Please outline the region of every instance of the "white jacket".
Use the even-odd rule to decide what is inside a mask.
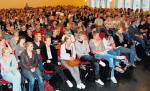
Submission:
[[[65,46],[66,44],[65,43],[61,45],[60,53],[60,57],[64,60],[70,60],[70,56],[71,57],[69,53],[66,53],[66,47]],[[72,48],[71,50],[73,54],[73,58],[76,59],[76,54],[75,45],[73,43],[71,44]]]

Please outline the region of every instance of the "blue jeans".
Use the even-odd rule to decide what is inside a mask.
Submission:
[[[19,71],[18,70],[14,70],[14,71],[7,73],[3,75],[2,74],[3,79],[7,81],[12,83],[13,85],[13,91],[21,91],[21,76]]]
[[[44,85],[43,81],[39,68],[36,68],[35,72],[31,72],[30,70],[24,70],[22,71],[25,78],[27,78],[29,81],[29,91],[33,91],[35,81],[35,77],[36,77],[38,82],[39,88],[40,91],[44,91]]]
[[[114,50],[110,51],[108,53],[112,54],[112,55],[120,56],[121,55],[121,52],[125,52],[125,53],[128,53],[130,55],[130,64],[132,64],[133,65],[134,64],[134,61],[136,56],[135,50],[132,48],[132,49],[126,48],[121,46],[118,48]],[[113,53],[112,51],[114,51]],[[114,53],[115,52],[115,53]]]
[[[81,56],[80,59],[82,61],[89,61],[94,65],[95,73],[95,78],[96,80],[100,79],[100,72],[99,74],[100,70],[99,63],[97,61],[93,56],[89,55],[83,55],[85,56]]]
[[[114,68],[115,66],[114,59],[116,59],[116,56],[109,54],[106,52],[101,52],[103,53],[95,54],[95,58],[100,59],[98,58],[103,58],[109,62],[109,66],[112,70],[111,71],[111,77],[114,77]]]

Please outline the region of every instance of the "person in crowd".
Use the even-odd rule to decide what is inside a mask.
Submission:
[[[40,70],[39,69],[38,64],[38,60],[40,60],[40,52],[38,51],[34,51],[33,48],[33,43],[31,42],[27,42],[25,46],[26,49],[21,53],[20,59],[20,63],[22,70],[22,72],[23,76],[29,80],[29,91],[33,91],[35,81],[35,77],[37,78],[39,89],[40,91],[44,91],[44,85]]]
[[[85,32],[84,31],[80,31],[82,32],[79,32],[78,37],[79,35],[79,40],[75,42],[75,46],[78,58],[80,58],[80,61],[86,62],[84,61],[89,61],[93,64],[95,71],[95,80],[96,78],[95,82],[101,85],[103,85],[105,84],[101,81],[100,76],[100,72],[99,74],[100,70],[99,64],[103,66],[104,68],[106,66],[104,62],[103,64],[103,62],[96,59],[92,56],[90,54],[90,50],[88,40]]]
[[[41,51],[42,61],[44,65],[44,69],[48,71],[55,71],[57,75],[58,74],[63,80],[64,81],[68,84],[69,87],[73,87],[73,85],[68,79],[65,75],[62,68],[60,67],[61,63],[59,62],[58,61],[57,51],[55,47],[52,45],[51,44],[51,38],[48,36],[47,35],[44,39],[44,41],[45,45],[42,47]]]
[[[117,81],[114,75],[114,67],[115,69],[114,59],[125,59],[125,57],[123,56],[117,56],[109,54],[108,53],[107,51],[109,51],[105,49],[103,42],[100,38],[99,35],[99,33],[95,31],[94,33],[93,31],[93,39],[91,39],[89,43],[91,50],[92,54],[94,54],[95,58],[100,59],[98,58],[103,58],[107,60],[109,62],[109,66],[111,71],[111,78],[109,79],[111,79],[113,83],[117,83]]]
[[[60,58],[64,61],[61,61],[64,66],[68,68],[68,69],[71,73],[71,74],[75,80],[77,85],[77,88],[80,89],[85,89],[85,86],[82,82],[80,76],[79,68],[78,65],[72,67],[65,62],[65,60],[74,61],[76,58],[76,52],[74,43],[71,41],[71,36],[69,35],[65,35],[63,39],[62,39],[64,43],[61,45],[60,52]]]
[[[10,41],[11,49],[12,47],[15,52],[16,48],[15,50],[17,43],[19,39],[19,31],[15,30],[17,31],[14,31],[14,34],[11,40]]]
[[[15,49],[16,47],[15,53],[17,60],[20,61],[20,58],[21,54],[25,49],[25,41],[26,41],[25,37],[21,36],[20,36],[16,46]]]
[[[0,58],[1,72],[2,78],[7,81],[12,83],[13,85],[13,91],[21,91],[21,75],[18,69],[18,63],[14,55],[12,54],[11,53],[9,48],[8,47],[4,47],[3,49],[2,47],[2,57]]]

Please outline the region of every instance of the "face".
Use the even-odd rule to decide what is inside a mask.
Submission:
[[[3,56],[9,56],[10,54],[10,53],[9,49],[3,51]]]
[[[15,36],[19,36],[19,32],[15,32],[14,35]]]
[[[36,41],[41,41],[41,34],[37,34],[35,37]]]
[[[51,43],[51,38],[47,38],[45,42],[46,45],[50,45]]]
[[[72,43],[72,42],[71,38],[70,38],[65,41],[68,43]]]
[[[80,35],[80,38],[82,41],[87,40],[87,36],[85,35]]]
[[[2,39],[0,42],[1,45],[4,45],[6,41],[4,40],[6,39]]]
[[[32,51],[33,49],[33,44],[29,44],[28,48],[27,46],[27,50],[28,50]]]
[[[21,39],[20,42],[22,44],[24,44],[26,40],[25,39]]]
[[[99,34],[100,33],[96,33],[93,37],[95,39],[100,39]]]

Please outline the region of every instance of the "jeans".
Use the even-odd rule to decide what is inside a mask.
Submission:
[[[83,55],[85,56],[81,56],[80,59],[82,61],[89,61],[94,65],[95,73],[95,78],[96,80],[100,79],[100,72],[99,74],[100,70],[99,63],[97,61],[93,56],[89,55]]]
[[[95,58],[100,59],[98,58],[103,58],[107,60],[109,62],[109,66],[112,70],[111,71],[111,77],[114,77],[114,68],[115,66],[114,59],[116,59],[116,56],[109,54],[106,52],[100,52],[102,53],[95,54]]]
[[[21,91],[21,76],[19,71],[17,70],[15,70],[6,74],[2,75],[3,79],[7,81],[12,83],[13,85],[13,91]]]
[[[36,76],[38,82],[39,88],[40,91],[44,91],[44,85],[43,81],[39,68],[36,68],[35,72],[31,72],[30,70],[23,70],[22,72],[25,78],[27,78],[29,81],[29,91],[33,91],[34,87],[35,79]]]
[[[134,62],[136,56],[135,51],[134,49],[131,49],[120,46],[120,47],[112,51],[115,51],[113,52],[111,51],[107,52],[113,55],[120,56],[121,54],[121,52],[129,53],[130,57],[130,64],[132,64],[133,66]],[[115,52],[115,53],[114,54],[114,52]]]

